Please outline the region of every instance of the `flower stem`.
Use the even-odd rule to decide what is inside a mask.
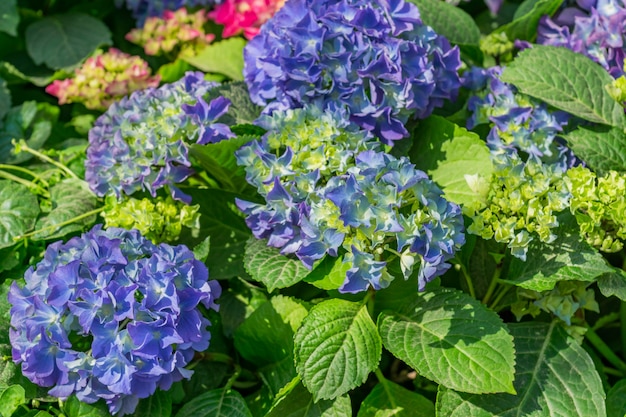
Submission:
[[[92,210],[75,217],[63,222],[56,224],[51,225],[25,234],[21,236],[16,237],[15,240],[17,240],[32,236],[45,231],[57,229],[62,227],[73,223],[88,217],[99,213],[104,210],[104,207],[100,207],[100,208]]]
[[[49,187],[49,183],[45,180],[39,175],[32,171],[26,168],[14,165],[12,165],[0,164],[0,169],[13,170],[24,173],[32,177],[40,182],[47,188]]]
[[[67,174],[73,178],[78,179],[77,175],[67,167],[61,163],[29,147],[26,142],[22,140],[18,142],[14,139],[12,142],[13,146],[22,151],[28,152],[37,157],[43,161],[47,162],[57,167]]]
[[[500,280],[499,279],[501,272],[501,267],[497,266],[492,278],[490,284],[486,293],[482,301],[483,304],[487,305],[491,298],[494,292],[496,287]]]
[[[463,263],[459,260],[455,258],[451,261],[456,265],[458,265],[462,274],[465,279],[468,289],[470,295],[474,298],[476,298],[475,288],[474,288],[472,280],[470,275],[467,269]]]
[[[33,182],[14,175],[9,173],[5,171],[0,170],[0,177],[19,183],[26,186],[30,189],[32,188],[37,190],[37,192],[47,198],[51,197],[50,196],[47,190],[43,188],[39,185]]]
[[[626,372],[626,363],[614,353],[610,347],[603,341],[591,327],[587,327],[587,331],[585,337],[598,352],[602,354],[607,361],[608,361],[620,371],[622,372]]]

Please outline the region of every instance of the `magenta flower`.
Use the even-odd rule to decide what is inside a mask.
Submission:
[[[214,11],[210,12],[208,16],[216,22],[224,26],[222,37],[226,38],[238,35],[242,33],[247,39],[251,39],[259,33],[261,26],[275,14],[284,4],[286,0],[226,0],[225,2],[215,7]]]

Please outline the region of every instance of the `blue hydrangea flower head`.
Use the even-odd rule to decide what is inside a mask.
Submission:
[[[13,282],[8,298],[12,305],[10,336],[13,360],[22,366],[22,374],[38,385],[51,388],[48,394],[64,399],[74,393],[82,402],[91,403],[104,399],[111,413],[121,415],[133,413],[139,399],[152,395],[157,388],[168,390],[172,383],[191,376],[192,371],[185,369],[195,352],[206,350],[210,342],[209,322],[198,310],[198,305],[217,310],[216,300],[222,291],[217,281],[208,281],[208,268],[185,246],[155,245],[135,231],[113,228],[103,230],[97,225],[90,231],[65,243],[57,242],[48,246],[42,261],[25,272],[25,286],[21,288]]]
[[[208,7],[216,4],[220,4],[222,0],[115,0],[116,7],[120,7],[124,6],[129,10],[137,21],[138,27],[143,27],[146,19],[153,16],[163,17],[163,12],[167,10],[175,11],[183,7],[191,8],[198,7]]]
[[[553,19],[545,15],[541,20],[538,29],[537,43],[544,45],[562,46],[587,56],[600,64],[616,79],[624,74],[624,59],[626,55],[626,4],[623,0],[592,0],[578,3],[579,8],[571,7],[565,9]]]
[[[301,107],[310,103],[329,109],[347,109],[350,120],[389,144],[408,135],[404,125],[411,117],[424,118],[447,99],[455,99],[460,83],[457,71],[460,66],[459,49],[451,47],[447,40],[422,23],[417,7],[403,0],[388,0],[372,2],[361,0],[289,0],[261,29],[261,33],[251,40],[244,50],[244,74],[253,102],[266,107],[265,112]]]
[[[379,142],[374,141],[369,132],[357,129],[338,114],[314,107],[277,112],[261,121],[270,130],[262,139],[248,143],[237,152],[238,163],[245,167],[248,182],[256,187],[265,202],[259,203],[237,200],[237,204],[246,216],[246,222],[256,237],[268,240],[268,245],[279,248],[283,254],[293,254],[309,268],[325,256],[337,257],[343,254],[343,262],[349,263],[345,280],[339,291],[352,293],[386,287],[393,278],[387,271],[387,262],[382,255],[386,253],[399,258],[404,276],[408,278],[415,268],[418,275],[420,291],[425,284],[451,267],[447,262],[464,243],[464,225],[459,207],[445,200],[440,189],[405,158],[398,159],[379,150]]]
[[[119,199],[123,194],[130,195],[135,192],[147,190],[155,197],[157,189],[167,186],[175,199],[189,202],[189,198],[174,185],[181,182],[193,173],[188,156],[188,144],[193,143],[214,143],[234,136],[227,125],[215,122],[228,110],[230,101],[222,97],[215,98],[207,104],[202,96],[218,84],[203,80],[203,73],[189,71],[181,80],[155,88],[150,88],[135,92],[114,104],[98,118],[89,133],[85,177],[91,188],[98,196],[113,195]]]
[[[495,159],[503,155],[522,154],[537,161],[556,164],[563,169],[581,163],[558,136],[569,121],[570,115],[565,112],[549,109],[545,103],[519,93],[515,87],[500,80],[502,68],[497,66],[486,69],[474,67],[464,75],[463,84],[473,92],[468,101],[468,109],[471,115],[467,122],[467,127],[471,129],[480,124],[489,124],[491,129],[487,137],[487,143]]]

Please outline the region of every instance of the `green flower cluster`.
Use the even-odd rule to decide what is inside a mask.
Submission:
[[[485,239],[494,239],[498,242],[507,243],[513,255],[525,261],[529,243],[536,237],[542,242],[551,243],[556,237],[552,230],[559,225],[555,215],[569,206],[570,195],[563,179],[562,171],[556,165],[545,165],[530,159],[525,163],[516,154],[499,159],[492,176],[486,202],[480,202],[466,206],[466,213],[474,221],[467,229],[469,233],[478,235]]]
[[[569,334],[581,341],[586,329],[585,327],[576,325],[583,322],[576,317],[582,318],[582,311],[587,310],[595,312],[599,312],[599,306],[595,299],[595,294],[593,290],[587,288],[590,284],[589,282],[573,281],[559,281],[552,290],[539,292],[527,289],[519,288],[517,294],[519,300],[511,305],[511,311],[519,322],[526,315],[531,315],[533,318],[538,316],[542,311],[554,315],[564,323]]]
[[[568,190],[572,195],[570,205],[570,209],[575,216],[579,225],[581,235],[586,239],[588,243],[602,251],[611,253],[619,251],[623,248],[626,237],[626,175],[610,171],[600,178],[586,167],[578,166],[567,171],[565,180]]]
[[[193,233],[199,231],[199,205],[190,206],[175,200],[169,196],[163,197],[136,199],[130,197],[118,202],[115,197],[111,196],[105,199],[105,208],[102,213],[106,228],[117,227],[129,230],[136,229],[144,236],[156,244],[164,242],[175,242],[179,237],[184,226],[191,229]]]
[[[622,106],[626,107],[626,76],[622,75],[611,83],[606,86],[606,89],[612,98],[616,101]],[[624,67],[626,67],[626,58],[624,61]]]

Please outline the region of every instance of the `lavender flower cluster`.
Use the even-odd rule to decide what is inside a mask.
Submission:
[[[216,83],[205,81],[201,72],[188,72],[181,80],[155,89],[151,88],[135,92],[114,104],[97,120],[89,133],[85,177],[91,188],[97,196],[114,195],[119,199],[123,194],[130,195],[136,191],[148,190],[154,198],[157,189],[167,186],[175,199],[189,202],[190,198],[173,185],[183,181],[193,173],[188,155],[188,143],[213,143],[234,136],[226,124],[213,123],[228,110],[231,101],[221,96],[208,103],[202,98]]]
[[[554,20],[546,16],[541,19],[538,29],[537,43],[545,45],[562,46],[589,57],[600,64],[616,79],[624,74],[624,60],[626,56],[626,3],[622,0],[579,0],[577,5],[563,9]]]
[[[491,128],[486,140],[493,158],[501,158],[522,152],[534,161],[555,164],[564,169],[578,162],[572,152],[564,144],[557,140],[557,136],[567,124],[570,117],[568,113],[548,109],[546,104],[517,92],[515,86],[502,82],[499,77],[502,71],[502,67],[493,67],[486,69],[475,67],[466,73],[463,80],[464,86],[472,90],[473,94],[468,101],[468,109],[471,113],[466,126],[471,129],[481,124],[489,124]]]
[[[123,415],[134,411],[139,399],[152,395],[157,388],[168,390],[173,382],[192,376],[192,371],[184,368],[194,356],[194,352],[206,350],[210,342],[209,322],[198,310],[198,304],[217,310],[215,302],[222,291],[217,281],[208,281],[208,270],[186,246],[155,245],[135,231],[113,228],[103,231],[97,226],[90,231],[65,243],[57,242],[48,246],[42,261],[25,273],[25,288],[12,284],[8,298],[12,305],[10,334],[13,360],[22,364],[22,373],[37,385],[52,387],[48,394],[61,398],[76,394],[79,400],[91,404],[103,398],[112,414]]]
[[[457,71],[461,65],[458,47],[451,48],[447,40],[422,23],[418,10],[414,5],[403,0],[388,0],[373,2],[362,0],[290,0],[262,27],[260,32],[244,49],[244,74],[253,102],[266,107],[265,112],[301,107],[310,104],[332,109],[343,108],[348,110],[350,120],[390,144],[408,135],[404,125],[411,117],[424,118],[447,99],[455,99],[460,83]]]
[[[446,271],[450,266],[447,262],[464,243],[463,221],[459,207],[445,200],[440,189],[404,157],[399,159],[378,150],[379,144],[367,131],[359,130],[345,120],[341,111],[323,111],[317,108],[305,108],[276,113],[261,122],[270,131],[260,140],[254,141],[237,151],[238,164],[245,166],[247,180],[257,188],[266,201],[264,205],[237,199],[237,205],[247,216],[246,221],[256,238],[267,238],[270,246],[280,248],[283,254],[294,254],[310,269],[317,260],[327,255],[336,257],[345,252],[343,262],[350,264],[339,292],[358,293],[371,286],[375,289],[385,288],[393,278],[386,269],[385,253],[398,257],[405,279],[418,264],[419,289],[423,290],[427,282]]]
[[[190,8],[199,7],[207,7],[212,6],[221,2],[220,0],[136,0],[114,0],[117,7],[125,6],[129,10],[137,21],[139,27],[143,26],[147,18],[156,16],[157,17],[163,17],[165,11],[174,11],[184,7]]]

